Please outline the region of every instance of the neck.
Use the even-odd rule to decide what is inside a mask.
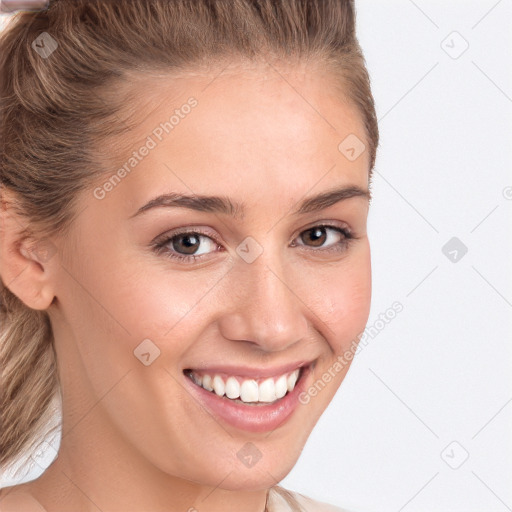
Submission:
[[[63,434],[57,458],[40,478],[30,483],[30,493],[50,512],[65,512],[72,510],[91,512],[137,511],[146,510],[166,512],[195,512],[203,510],[210,512],[223,512],[227,510],[242,510],[246,512],[266,512],[267,489],[250,491],[242,490],[227,490],[220,487],[228,483],[229,475],[218,475],[217,486],[204,485],[168,474],[153,465],[116,433],[105,428],[105,421],[93,421],[101,415],[98,407],[88,414],[87,420],[79,423],[66,421],[63,414]]]

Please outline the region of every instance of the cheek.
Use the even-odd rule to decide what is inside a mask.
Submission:
[[[353,340],[359,340],[358,336],[363,332],[368,320],[371,303],[372,284],[371,277],[371,266],[369,246],[367,243],[352,254],[351,260],[335,272],[331,272],[329,279],[324,280],[321,293],[316,293],[315,310],[326,325],[325,336],[336,353],[344,352],[351,344]]]
[[[226,271],[225,268],[217,271],[189,272],[171,270],[164,272],[157,271],[143,272],[132,280],[128,287],[120,287],[116,295],[118,300],[112,299],[117,303],[116,310],[130,330],[138,336],[153,336],[161,341],[173,339],[173,347],[179,348],[180,341],[178,335],[186,327],[189,338],[194,338],[194,333],[199,333],[203,326],[195,317],[203,309],[208,301],[216,292],[216,285]]]
[[[223,275],[209,272],[196,277],[190,272],[148,271],[147,266],[126,259],[115,265],[105,255],[101,258],[91,258],[88,265],[81,266],[80,281],[64,273],[61,291],[59,295],[67,327],[60,339],[65,340],[72,336],[75,340],[76,352],[72,352],[64,343],[61,351],[63,359],[69,360],[69,367],[74,367],[80,359],[99,396],[129,371],[147,369],[133,352],[148,338],[154,345],[148,344],[153,351],[151,355],[161,353],[154,360],[157,366],[164,365],[178,358],[187,348],[191,341],[199,337],[204,326],[196,321],[195,313],[202,308],[202,301]]]

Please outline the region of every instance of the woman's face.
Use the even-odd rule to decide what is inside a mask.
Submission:
[[[292,469],[311,431],[343,380],[351,360],[344,352],[352,350],[368,319],[371,293],[370,249],[367,234],[368,196],[348,193],[313,201],[314,197],[344,188],[368,190],[368,150],[360,153],[365,139],[362,121],[356,109],[341,102],[327,77],[269,68],[178,79],[147,77],[132,85],[137,91],[142,122],[115,144],[99,148],[98,155],[114,160],[110,173],[79,198],[79,214],[62,248],[62,260],[54,281],[56,301],[49,310],[54,330],[64,402],[63,446],[80,452],[92,434],[106,464],[126,458],[136,467],[149,464],[169,475],[226,489],[261,489],[272,486]],[[232,398],[218,396],[225,384],[234,397],[240,387],[243,401],[267,400],[266,405],[246,405]],[[211,392],[196,384],[185,370],[193,371]],[[295,388],[290,373],[303,366]],[[179,195],[220,198],[194,201]]]

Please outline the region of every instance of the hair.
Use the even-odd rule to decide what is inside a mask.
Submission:
[[[135,77],[164,72],[170,76],[203,71],[223,62],[253,62],[272,57],[288,63],[319,63],[338,87],[339,98],[356,107],[363,121],[369,158],[369,183],[375,162],[379,136],[374,103],[364,57],[355,33],[355,0],[51,0],[45,10],[16,12],[0,38],[0,188],[12,192],[15,199],[11,206],[27,222],[23,237],[36,240],[67,234],[77,213],[77,196],[109,171],[98,150],[108,137],[121,134],[136,125],[135,116],[123,115],[134,102],[129,89]],[[32,448],[53,413],[51,405],[60,390],[52,329],[48,312],[29,309],[0,279],[0,369],[2,376],[0,399],[2,426],[0,434],[0,464],[9,465]],[[45,31],[59,44],[52,54],[44,58],[34,50],[33,41]]]

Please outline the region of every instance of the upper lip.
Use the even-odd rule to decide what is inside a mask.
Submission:
[[[300,367],[306,367],[312,364],[314,360],[306,361],[303,360],[289,363],[278,366],[266,368],[260,368],[245,366],[212,365],[205,367],[188,367],[184,370],[191,370],[212,375],[223,373],[229,375],[252,378],[256,379],[268,377],[279,376],[293,371]]]

